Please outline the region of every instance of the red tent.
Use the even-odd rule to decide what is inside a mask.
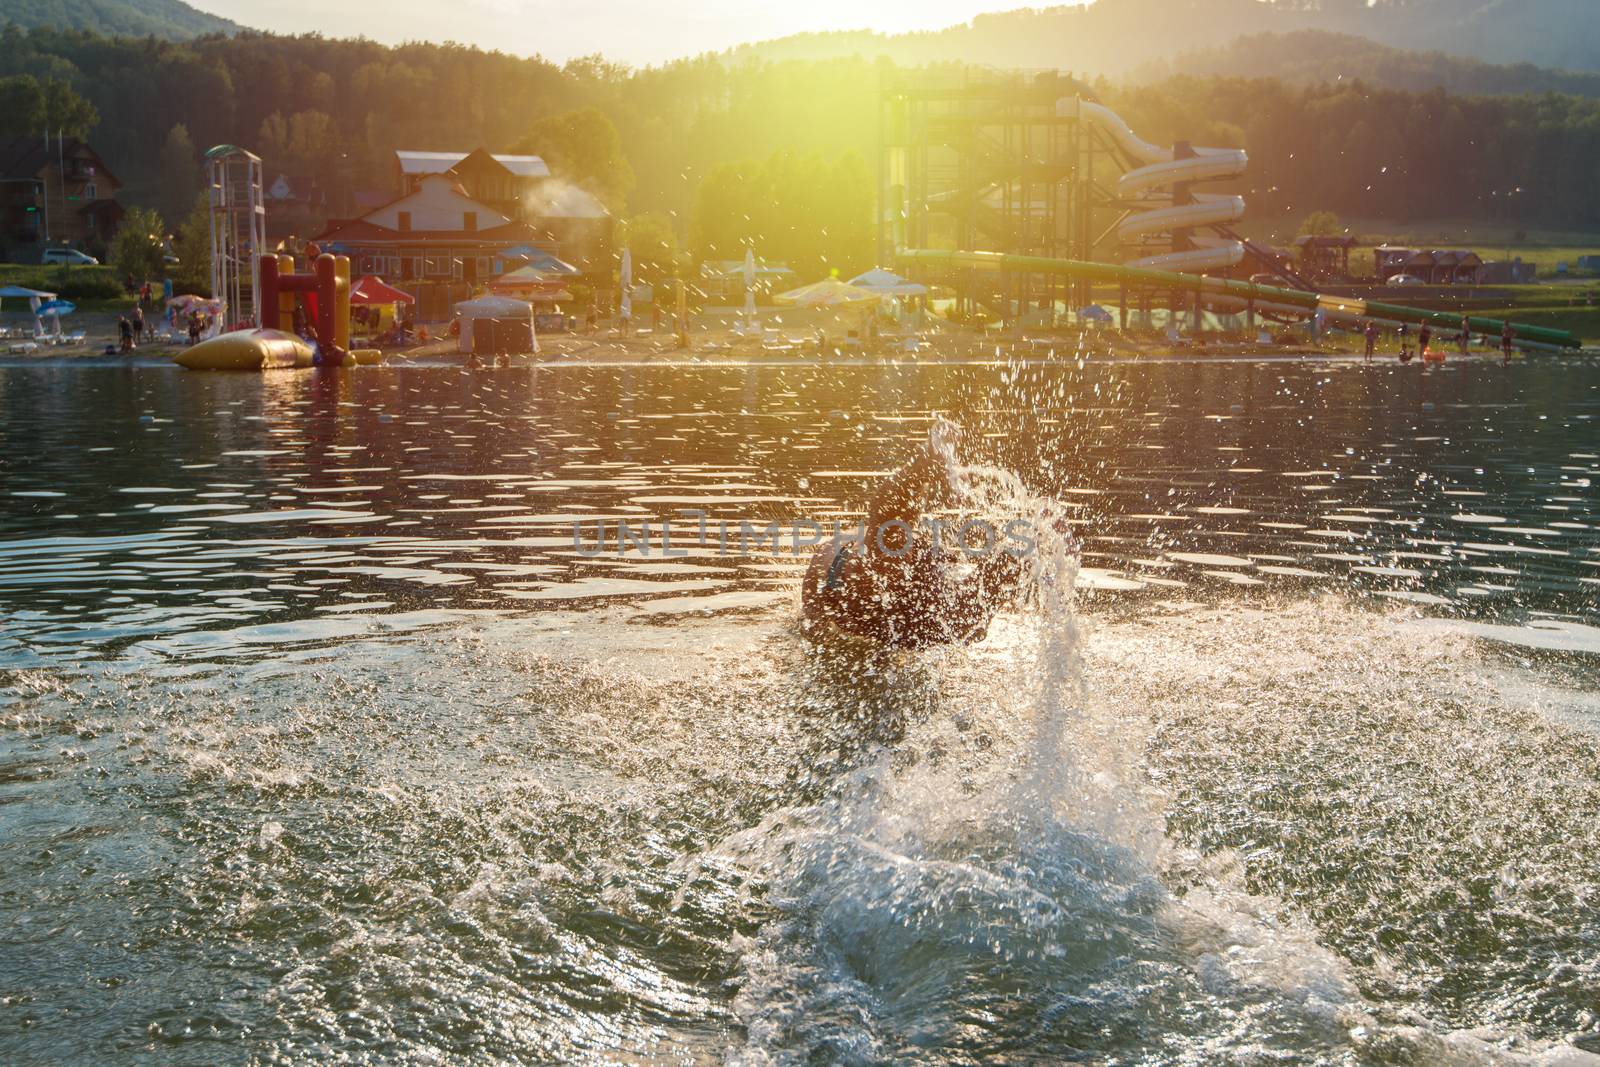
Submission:
[[[363,276],[351,288],[350,299],[351,305],[380,305],[402,303],[416,303],[416,297],[389,285],[377,276]]]

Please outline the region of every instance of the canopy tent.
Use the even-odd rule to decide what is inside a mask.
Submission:
[[[544,302],[553,298],[550,294],[563,291],[569,279],[565,275],[546,272],[528,264],[492,280],[488,284],[491,292],[501,295],[516,295],[527,299]]]
[[[458,351],[473,352],[475,324],[483,320],[496,321],[502,324],[494,329],[497,340],[508,323],[515,324],[510,331],[519,347],[511,350],[522,352],[539,352],[537,338],[534,329],[534,312],[531,303],[501,295],[491,294],[455,304],[455,309],[459,324]],[[526,324],[526,346],[522,348],[523,338],[522,323]]]
[[[47,300],[56,298],[56,293],[36,290],[16,285],[6,285],[0,288],[0,299],[7,298],[17,298]]]
[[[779,294],[774,298],[777,303],[792,306],[812,307],[833,306],[858,306],[878,302],[882,295],[833,278],[821,281]]]
[[[522,261],[522,266],[531,268],[542,273],[574,276],[582,273],[579,268],[560,259],[551,252],[528,245],[518,245],[503,249],[495,255],[499,259],[508,261],[517,260]]]
[[[43,302],[56,299],[56,293],[36,290],[16,285],[6,285],[0,288],[0,310],[6,298],[15,298],[26,299],[29,303],[31,312],[37,314],[38,308]]]
[[[847,284],[884,296],[925,296],[929,293],[927,286],[914,282],[884,268],[874,268],[851,279]]]
[[[362,276],[350,289],[350,304],[355,305],[389,305],[401,303],[416,303],[416,298],[412,295],[387,284],[379,276]]]

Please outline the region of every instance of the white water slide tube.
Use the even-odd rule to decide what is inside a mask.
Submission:
[[[1135,201],[1177,184],[1224,180],[1241,176],[1249,165],[1246,151],[1239,149],[1197,148],[1193,157],[1176,159],[1173,150],[1142,141],[1117,114],[1100,105],[1071,98],[1058,101],[1058,113],[1076,112],[1082,119],[1095,123],[1135,160],[1145,165],[1123,174],[1117,189],[1122,199]],[[1242,219],[1246,205],[1240,196],[1197,194],[1192,203],[1171,204],[1169,192],[1166,205],[1132,215],[1118,226],[1118,238],[1127,244],[1149,236],[1179,230],[1232,224]],[[1192,237],[1197,247],[1134,259],[1124,265],[1192,273],[1235,266],[1243,260],[1246,251],[1240,241],[1219,237]]]

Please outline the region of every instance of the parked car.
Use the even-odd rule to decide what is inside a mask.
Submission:
[[[1411,274],[1402,273],[1394,275],[1387,279],[1385,284],[1389,286],[1409,286],[1424,285],[1428,283],[1419,276]]]
[[[91,265],[99,265],[99,260],[79,250],[66,248],[45,249],[41,259],[42,264]]]

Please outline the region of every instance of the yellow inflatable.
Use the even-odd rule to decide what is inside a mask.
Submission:
[[[356,365],[365,366],[382,364],[383,359],[383,353],[381,349],[371,348],[358,348],[350,352],[351,361]]]
[[[313,351],[308,344],[292,334],[272,329],[247,329],[226,333],[188,348],[174,357],[175,362],[188,369],[253,370],[277,368],[310,367],[313,361]]]

